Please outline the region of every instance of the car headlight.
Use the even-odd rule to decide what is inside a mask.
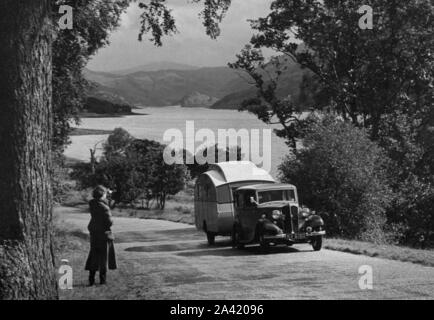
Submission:
[[[311,215],[310,209],[306,207],[302,207],[301,212],[301,216],[304,218],[306,218]]]
[[[306,211],[303,211],[301,214],[303,218],[306,218],[310,216],[310,212]]]
[[[279,210],[273,210],[272,213],[272,218],[275,220],[279,219],[282,215],[282,212]]]

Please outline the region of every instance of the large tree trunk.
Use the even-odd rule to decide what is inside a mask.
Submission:
[[[50,299],[57,298],[57,289],[52,246],[52,199],[50,182],[51,98],[51,54],[52,32],[50,14],[50,0],[0,0],[0,7],[0,299]]]

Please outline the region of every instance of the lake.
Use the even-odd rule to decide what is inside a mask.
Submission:
[[[138,109],[134,109],[134,113],[139,113],[144,115],[134,115],[121,117],[107,118],[82,118],[79,128],[87,129],[112,130],[118,127],[122,127],[129,132],[136,138],[144,138],[158,141],[163,143],[163,137],[166,130],[171,129],[179,129],[183,134],[185,140],[186,132],[186,121],[194,121],[195,132],[201,129],[210,129],[217,136],[219,129],[236,129],[234,130],[246,129],[250,132],[255,129],[260,131],[260,149],[262,151],[263,129],[271,129],[272,127],[265,124],[253,115],[246,112],[239,112],[235,110],[217,110],[202,108],[158,107],[145,107]],[[65,156],[84,161],[89,161],[90,155],[89,149],[94,148],[95,144],[98,144],[97,156],[101,154],[101,142],[106,141],[107,135],[86,135],[84,136],[71,136],[71,143],[65,151]],[[275,178],[277,173],[277,168],[289,151],[283,140],[272,133],[270,149],[271,153],[271,168],[270,172]],[[196,148],[202,143],[196,142]]]

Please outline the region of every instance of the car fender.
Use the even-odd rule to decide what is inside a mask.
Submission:
[[[275,235],[279,233],[280,229],[279,227],[270,221],[266,219],[263,219],[258,222],[258,228],[257,228],[259,232],[263,232],[263,233],[271,235]]]
[[[324,226],[324,222],[322,218],[320,216],[316,215],[311,215],[306,221],[306,225],[311,227],[313,228],[321,226]]]

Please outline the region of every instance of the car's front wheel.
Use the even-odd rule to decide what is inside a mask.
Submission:
[[[311,241],[311,245],[312,245],[314,251],[320,251],[322,247],[322,236],[314,236],[316,237],[312,237]]]

